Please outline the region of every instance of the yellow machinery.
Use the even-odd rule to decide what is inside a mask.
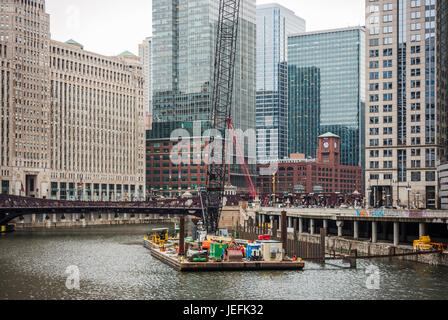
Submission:
[[[428,236],[421,236],[419,240],[415,240],[414,243],[414,250],[421,251],[438,250],[444,253],[445,247],[448,249],[448,246],[444,244],[440,243],[433,243],[431,242],[431,238]]]
[[[153,229],[152,231],[152,235],[148,235],[144,238],[147,240],[151,240],[153,244],[155,244],[159,246],[159,247],[163,247],[168,240],[170,239],[168,234],[169,230],[168,228],[162,228],[158,229]]]
[[[429,236],[421,236],[419,239],[414,241],[414,250],[421,251],[426,251],[433,250],[434,248],[434,244],[431,243],[431,240]]]
[[[259,228],[264,228],[269,229],[271,228],[271,224],[269,223],[260,223],[259,226]]]

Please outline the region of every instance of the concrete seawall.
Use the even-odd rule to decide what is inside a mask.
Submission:
[[[350,250],[357,250],[360,256],[365,255],[388,255],[393,253],[398,254],[415,252],[412,246],[400,245],[396,247],[391,243],[372,243],[368,241],[359,241],[345,238],[326,236],[326,250],[329,255],[334,252],[337,254],[349,254]],[[406,261],[410,261],[432,265],[448,267],[448,253],[446,253],[413,256],[395,257],[386,259],[398,259]],[[297,237],[301,241],[307,241],[313,243],[319,243],[320,239],[319,235],[301,234]],[[290,233],[288,237],[293,240],[293,234]]]

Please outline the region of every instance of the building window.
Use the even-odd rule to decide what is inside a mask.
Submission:
[[[413,182],[417,182],[421,181],[421,172],[412,172],[411,175],[411,181]]]
[[[436,180],[436,173],[432,171],[427,171],[426,174],[425,180],[429,182],[432,182]]]

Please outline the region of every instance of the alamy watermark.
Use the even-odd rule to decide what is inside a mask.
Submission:
[[[65,273],[68,274],[65,285],[68,290],[80,290],[80,271],[78,267],[74,265],[67,267]]]
[[[372,290],[379,290],[380,288],[380,282],[381,278],[380,274],[380,270],[377,266],[371,265],[369,265],[366,270],[365,273],[367,275],[366,284],[367,289]]]

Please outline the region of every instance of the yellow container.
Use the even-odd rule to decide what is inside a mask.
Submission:
[[[6,226],[2,225],[1,227],[1,231],[2,233],[6,232]]]

